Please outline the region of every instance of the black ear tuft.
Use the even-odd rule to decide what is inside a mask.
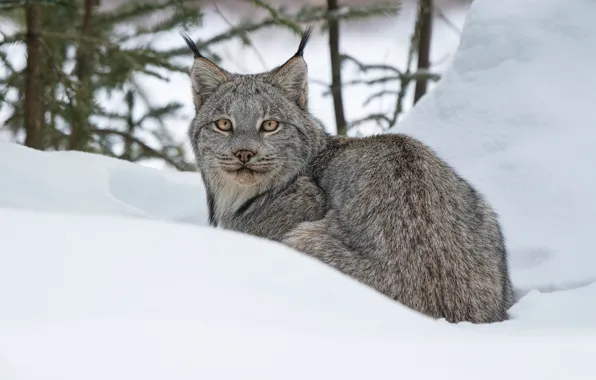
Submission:
[[[313,26],[309,24],[303,33],[298,49],[294,56],[295,57],[302,57],[303,55],[304,50],[309,40],[313,30]]]
[[[200,52],[198,47],[192,39],[185,33],[181,31],[180,30],[180,34],[185,41],[186,43],[193,53],[195,58],[203,58],[203,57]]]

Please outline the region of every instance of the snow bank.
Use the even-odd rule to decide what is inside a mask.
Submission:
[[[11,144],[0,144],[0,380],[148,379],[360,379],[365,378],[552,379],[591,378],[596,350],[596,256],[589,240],[594,210],[595,160],[588,148],[594,145],[594,117],[587,108],[596,91],[596,79],[584,75],[596,54],[596,28],[590,16],[596,12],[593,1],[535,0],[477,0],[473,4],[454,65],[442,81],[399,128],[427,142],[484,192],[500,211],[511,250],[514,284],[524,297],[512,308],[510,321],[493,325],[448,324],[423,317],[306,256],[275,243],[245,235],[205,227],[204,193],[198,174],[161,171],[100,156],[80,153],[42,153]]]
[[[587,330],[576,336],[562,330],[542,331],[539,337],[521,333],[477,334],[423,317],[307,257],[278,244],[248,236],[202,227],[116,217],[45,213],[20,210],[1,210],[0,299],[0,376],[3,380],[40,379],[207,379],[329,379],[395,378],[396,374],[421,378],[446,377],[500,379],[514,371],[519,377],[548,379],[569,378],[569,373],[585,373],[596,349]],[[495,360],[509,364],[495,367]]]
[[[206,224],[207,215],[204,189],[199,175],[169,171],[159,171],[124,161],[101,156],[76,152],[42,152],[9,143],[0,143],[0,207],[7,207],[34,210],[130,216],[202,224]]]
[[[511,254],[514,282],[520,294],[534,288],[549,291],[572,288],[596,282],[596,249],[594,243],[596,204],[596,114],[593,109],[596,96],[596,76],[592,75],[596,52],[596,24],[593,19],[596,9],[596,2],[589,0],[518,0],[490,1],[476,1],[471,8],[453,65],[432,93],[426,96],[395,131],[405,132],[426,142],[486,194],[501,216]]]

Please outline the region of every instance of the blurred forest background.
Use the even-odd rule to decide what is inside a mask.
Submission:
[[[310,104],[332,116],[322,121],[328,131],[340,134],[361,135],[390,129],[439,79],[450,58],[449,52],[438,55],[442,34],[449,33],[457,41],[468,0],[313,0],[309,1],[267,0],[0,0],[0,140],[9,140],[42,150],[73,150],[97,153],[135,162],[157,162],[178,170],[194,170],[185,135],[192,113],[180,99],[190,98],[190,84],[176,85],[188,72],[193,57],[178,34],[183,29],[195,39],[204,55],[226,68],[238,72],[259,72],[281,64],[295,50],[299,33],[308,25],[316,25],[313,52],[307,54],[311,87],[318,86],[320,95],[329,101],[316,101],[311,94]],[[397,45],[398,54],[383,54],[381,40]],[[274,44],[280,35],[286,36],[287,43]],[[404,34],[394,33],[396,22]],[[345,101],[350,90],[356,95]],[[250,60],[243,51],[250,51]]]

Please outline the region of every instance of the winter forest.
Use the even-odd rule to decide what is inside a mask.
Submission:
[[[596,54],[596,2],[589,0],[0,0],[0,380],[64,379],[359,379],[363,378],[554,379],[593,379],[596,350],[596,252],[592,239],[596,226],[596,136],[593,100],[596,96],[596,77],[590,75]],[[230,73],[253,74],[273,70],[294,56],[305,28],[314,27],[303,56],[308,68],[308,112],[328,134],[353,138],[402,133],[423,142],[486,198],[498,216],[505,242],[514,300],[506,321],[483,324],[432,319],[281,243],[213,226],[210,196],[190,145],[189,128],[195,113],[191,72],[195,58],[180,34],[188,34],[205,59]]]
[[[443,48],[436,62],[430,60],[434,22],[440,25],[438,31],[452,41],[459,39],[459,22],[467,4],[448,1],[439,2],[432,13],[432,2],[384,2],[366,1],[342,3],[238,1],[213,2],[192,0],[152,1],[49,1],[10,1],[1,8],[5,16],[1,54],[4,69],[2,73],[2,100],[3,139],[45,150],[73,150],[98,153],[134,162],[156,161],[179,170],[194,170],[182,132],[190,115],[185,107],[190,100],[189,91],[181,88],[189,69],[191,57],[178,32],[185,31],[195,38],[204,54],[215,62],[237,72],[248,73],[270,69],[278,65],[277,57],[283,57],[295,48],[299,34],[306,25],[315,25],[316,47],[311,46],[307,57],[312,67],[311,90],[325,105],[313,105],[334,117],[325,119],[325,127],[340,134],[368,133],[390,129],[440,76],[441,71],[453,52]],[[382,43],[377,57],[367,57],[366,52],[351,53],[349,36],[355,32],[372,33],[379,22],[396,35]],[[368,88],[366,98],[356,100],[366,110],[351,117],[345,91],[362,92]],[[27,81],[25,74],[30,72],[40,79]],[[447,18],[445,12],[454,13],[455,22]],[[446,38],[439,36],[436,40],[440,43]]]

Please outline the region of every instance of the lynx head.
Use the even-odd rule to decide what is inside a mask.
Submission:
[[[187,35],[182,35],[194,55],[194,62],[190,73],[196,114],[189,130],[189,135],[196,158],[204,179],[213,192],[228,190],[232,187],[242,189],[263,190],[283,184],[302,171],[314,158],[324,143],[324,132],[307,112],[307,66],[303,58],[303,52],[312,30],[309,26],[303,35],[296,53],[282,65],[268,72],[248,75],[234,74],[223,69],[201,55],[198,48]]]

